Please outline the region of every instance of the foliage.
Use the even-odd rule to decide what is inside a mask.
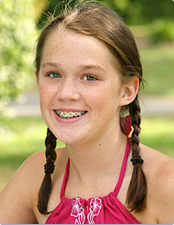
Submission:
[[[45,9],[42,13],[40,17],[37,22],[37,27],[40,29],[45,26],[47,22],[49,17],[53,15],[54,16],[56,16],[60,14],[64,9],[66,4],[70,6],[71,7],[73,7],[76,1],[77,3],[77,0],[66,0],[62,1],[48,0],[44,0],[45,4]]]
[[[165,41],[170,42],[174,42],[174,26],[173,24],[174,22],[170,20],[166,20],[165,19],[161,20],[156,20],[153,24],[152,22],[151,29],[152,27],[151,32],[151,36],[150,34],[151,40],[155,43],[163,42]]]
[[[33,1],[34,5],[34,18],[35,22],[38,27],[42,27],[40,24],[41,18],[44,17],[43,13],[49,6],[49,1],[47,0],[41,0],[43,1],[37,0],[33,0],[34,2]]]
[[[32,0],[22,0],[22,4],[20,0],[2,0],[0,3],[0,31],[1,35],[0,42],[0,101],[1,103],[17,97],[22,90],[29,88],[32,83],[33,78],[31,78],[31,74],[33,77],[33,46],[36,39],[36,31],[34,22],[33,17],[33,9]]]
[[[173,14],[174,6],[174,2],[171,0],[160,1],[158,0],[144,0],[146,1],[140,0],[114,0],[110,1],[106,0],[97,0],[100,2],[104,5],[116,11],[125,21],[129,26],[131,24],[138,25],[146,23],[149,23],[157,19],[169,19],[174,20],[174,12]],[[45,9],[38,23],[38,27],[43,27],[47,18],[46,14],[49,14],[55,12],[55,15],[59,14],[62,9],[62,4],[59,4],[63,1],[47,0],[48,1],[48,5]],[[62,2],[70,3],[71,7],[76,2],[81,0],[65,0]]]
[[[34,17],[36,22],[38,18],[39,19],[43,12],[48,6],[49,4],[48,0],[41,0],[43,1],[37,0],[33,0],[34,10]]]
[[[151,22],[157,19],[162,19],[166,18],[169,19],[174,20],[174,16],[173,12],[174,8],[174,2],[171,0],[160,1],[158,0],[148,0],[142,1],[144,0],[114,0],[110,1],[104,0],[99,0],[105,5],[117,11],[120,16],[129,24],[139,25],[142,24]]]

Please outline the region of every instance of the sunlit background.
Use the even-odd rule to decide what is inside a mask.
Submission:
[[[30,96],[31,101],[36,102],[37,97],[34,73],[34,60],[36,41],[40,31],[45,24],[48,16],[54,12],[56,16],[63,8],[61,1],[51,0],[0,0],[0,191],[2,189],[14,172],[25,159],[34,152],[44,150],[44,140],[46,133],[46,127],[39,113],[34,114],[35,111],[34,104],[27,106],[27,100]],[[143,104],[150,101],[147,111],[143,110],[142,123],[141,142],[174,158],[174,113],[171,109],[174,103],[174,5],[174,1],[170,0],[161,1],[157,0],[147,0],[143,1],[135,0],[100,0],[103,4],[115,10],[121,16],[132,31],[136,39],[139,49],[144,71],[145,89],[141,90],[140,98]],[[152,110],[156,103],[158,103],[158,110]],[[67,1],[71,7],[75,1]],[[13,110],[13,106],[18,108],[18,112]],[[59,147],[63,145],[63,143],[58,142]],[[171,106],[168,110],[167,105]],[[37,103],[37,109],[39,108]]]

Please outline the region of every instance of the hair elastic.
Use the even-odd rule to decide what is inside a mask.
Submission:
[[[143,164],[144,161],[143,160],[141,157],[142,156],[136,156],[134,157],[130,160],[134,166],[137,162],[138,163]]]
[[[45,172],[47,174],[52,174],[55,168],[55,165],[54,164],[50,164],[46,163],[44,166]]]

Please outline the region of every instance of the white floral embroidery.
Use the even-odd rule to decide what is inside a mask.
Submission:
[[[99,215],[100,212],[102,207],[102,203],[101,198],[95,197],[93,199],[92,197],[90,204],[89,213],[87,217],[89,224],[95,224],[94,219],[94,217]]]
[[[73,200],[71,213],[70,215],[76,218],[75,223],[76,224],[84,224],[85,222],[85,216],[84,209],[80,201],[80,198],[75,198],[77,199]],[[88,223],[91,224],[95,224],[94,219],[95,216],[98,216],[101,210],[102,206],[102,202],[101,198],[95,197],[91,199],[90,203],[89,212],[87,216]]]
[[[77,218],[75,221],[75,224],[84,224],[85,220],[84,210],[82,204],[80,202],[80,198],[75,198],[77,199],[73,200],[72,206],[72,210],[70,215]]]

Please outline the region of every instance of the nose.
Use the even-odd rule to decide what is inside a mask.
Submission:
[[[58,91],[57,96],[60,101],[78,101],[80,98],[80,94],[78,90],[78,88],[77,81],[76,81],[72,78],[63,78]]]

